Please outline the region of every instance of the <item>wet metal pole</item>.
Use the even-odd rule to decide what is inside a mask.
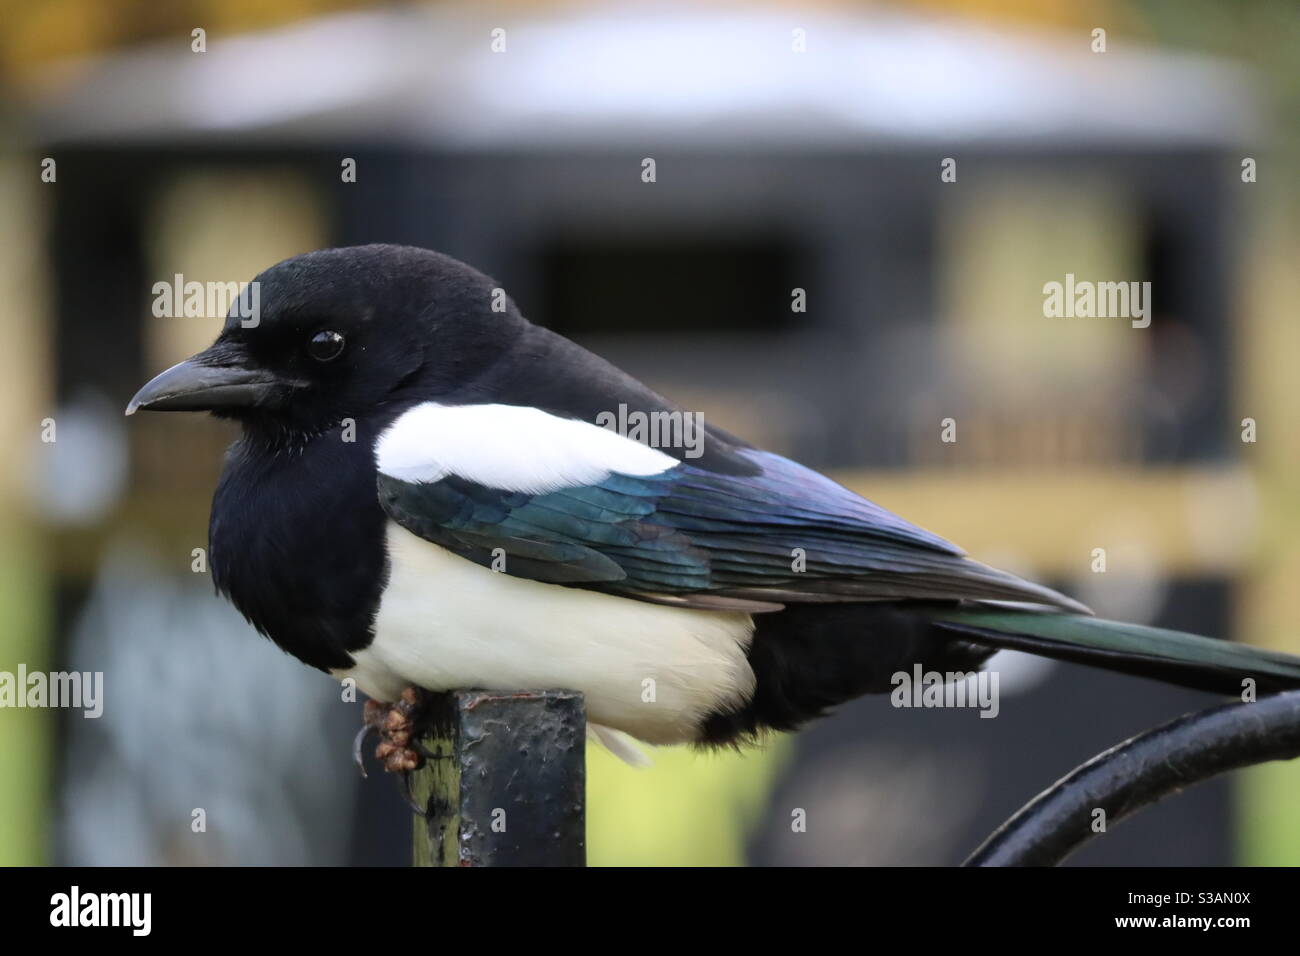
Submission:
[[[585,707],[581,694],[554,690],[509,692],[461,691],[432,695],[427,734],[420,741],[432,756],[412,780],[412,793],[428,815],[414,818],[414,865],[420,866],[584,866],[586,862],[585,829]]]

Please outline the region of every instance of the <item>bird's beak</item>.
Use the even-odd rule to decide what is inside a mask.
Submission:
[[[160,411],[200,411],[253,406],[262,402],[272,391],[286,386],[293,387],[300,383],[281,378],[269,371],[252,366],[242,350],[223,343],[218,344],[162,372],[142,387],[130,401],[125,411],[128,416],[140,409]]]

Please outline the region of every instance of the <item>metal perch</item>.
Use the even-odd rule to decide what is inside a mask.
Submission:
[[[460,691],[431,695],[429,727],[421,745],[431,754],[426,766],[415,774],[413,793],[428,816],[414,818],[414,857],[416,866],[585,866],[585,707],[582,695],[573,692],[549,690],[512,692]]]

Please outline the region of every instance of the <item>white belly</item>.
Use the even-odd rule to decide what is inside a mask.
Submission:
[[[369,697],[393,701],[411,683],[432,690],[471,688],[498,690],[566,688],[584,693],[590,722],[616,728],[651,744],[692,741],[702,720],[711,712],[736,707],[752,695],[755,680],[745,656],[754,630],[751,617],[743,613],[685,609],[645,603],[586,590],[536,582],[481,567],[390,523],[387,536],[391,573],[375,623],[375,638],[369,647],[353,653],[355,667],[332,672],[339,678],[352,677]]]

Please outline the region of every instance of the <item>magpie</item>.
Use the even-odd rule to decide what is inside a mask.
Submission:
[[[409,246],[371,245],[314,251],[279,263],[255,277],[261,303],[254,319],[240,302],[211,347],[156,376],[131,399],[126,411],[207,411],[243,426],[226,459],[210,511],[209,552],[215,586],[261,632],[300,661],[356,684],[369,698],[362,734],[379,729],[384,767],[403,774],[423,763],[411,730],[422,692],[456,689],[568,688],[584,693],[593,736],[633,762],[635,743],[742,744],[770,730],[789,731],[856,696],[894,691],[897,673],[976,671],[998,649],[1015,649],[1232,695],[1250,678],[1262,693],[1300,687],[1300,658],[1201,636],[1099,619],[1064,594],[969,559],[960,549],[811,470],[706,423],[695,447],[654,446],[604,426],[618,411],[667,416],[684,411],[619,369],[554,332],[528,322],[495,281],[449,256]]]

